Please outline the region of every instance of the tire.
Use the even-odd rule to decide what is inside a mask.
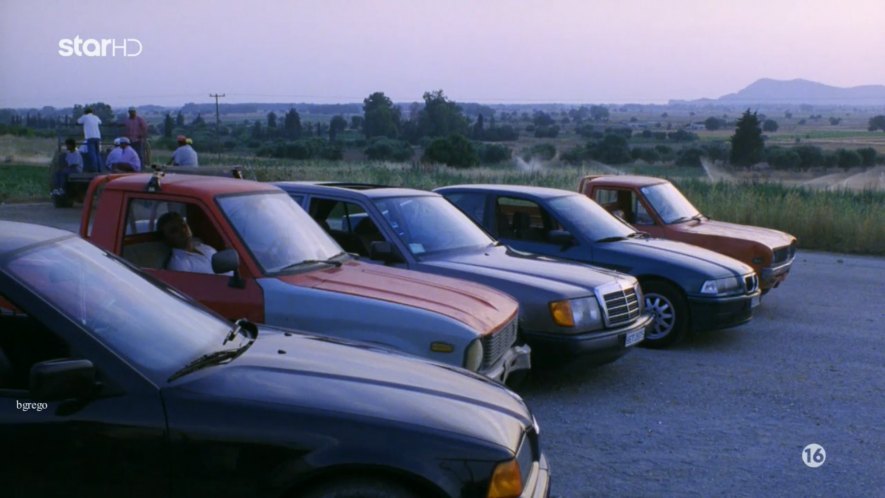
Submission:
[[[312,488],[305,494],[294,494],[303,498],[419,498],[419,496],[406,488],[391,481],[368,478],[355,478],[344,480],[340,482],[331,482]]]
[[[655,318],[641,345],[651,348],[665,348],[676,344],[683,340],[688,329],[689,318],[688,307],[685,299],[677,288],[670,284],[663,282],[651,281],[641,284],[644,294],[646,309],[653,311]]]

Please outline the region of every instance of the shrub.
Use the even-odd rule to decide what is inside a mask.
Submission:
[[[697,167],[701,167],[701,157],[705,155],[704,149],[697,147],[682,147],[677,153],[675,163],[680,166]]]
[[[547,143],[541,143],[533,146],[523,152],[522,157],[526,160],[533,158],[544,160],[552,160],[556,155],[557,150],[554,145]]]
[[[386,138],[379,137],[371,140],[369,144],[364,150],[367,157],[372,160],[389,161],[406,161],[412,158],[414,152],[411,146],[407,142]]]
[[[554,138],[558,136],[560,129],[559,125],[551,125],[549,126],[537,126],[534,132],[534,136],[538,138]]]
[[[482,163],[490,164],[504,162],[512,158],[512,152],[510,148],[504,145],[496,144],[484,144],[479,147],[479,158]]]
[[[454,134],[446,138],[440,138],[433,140],[425,150],[422,160],[426,162],[440,163],[459,168],[465,168],[477,165],[479,162],[479,158],[473,144],[462,135],[458,134]]]

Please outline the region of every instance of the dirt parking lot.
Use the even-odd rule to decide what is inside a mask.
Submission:
[[[637,349],[612,365],[590,370],[576,368],[534,376],[520,391],[539,419],[543,444],[554,471],[553,495],[561,497],[617,496],[885,496],[885,259],[801,251],[786,283],[766,296],[752,323],[733,329],[709,332],[668,351]],[[79,225],[79,209],[56,210],[47,204],[0,205],[0,219],[39,222],[75,231]],[[814,442],[826,450],[825,462],[816,469],[803,464],[803,449]]]

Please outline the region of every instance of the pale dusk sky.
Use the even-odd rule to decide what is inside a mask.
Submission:
[[[383,91],[395,101],[418,101],[424,91],[441,89],[455,101],[493,103],[664,103],[670,99],[715,98],[741,89],[759,78],[806,79],[841,87],[885,83],[885,0],[549,0],[545,1],[495,0],[251,1],[0,0],[0,107],[64,106],[101,100],[116,106],[155,104],[176,106],[188,102],[209,102],[209,93],[226,93],[222,102],[360,102],[373,91]],[[60,56],[60,39],[87,39],[137,39],[143,49],[137,57]]]

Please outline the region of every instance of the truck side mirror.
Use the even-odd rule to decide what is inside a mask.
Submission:
[[[232,275],[228,283],[229,287],[240,288],[245,288],[245,281],[239,275],[239,259],[237,251],[233,247],[216,252],[212,257],[212,269],[217,274],[232,272]]]
[[[29,387],[30,397],[38,401],[60,401],[70,399],[82,399],[87,398],[95,392],[96,386],[94,365],[88,360],[82,359],[57,359],[37,363],[32,366],[30,373]]]
[[[564,230],[550,230],[547,237],[549,243],[561,246],[562,250],[564,250],[571,246],[575,244],[575,239],[568,231]]]
[[[386,264],[398,263],[403,262],[403,259],[396,247],[388,241],[374,241],[370,243],[369,254],[369,258],[373,260],[383,261]]]

